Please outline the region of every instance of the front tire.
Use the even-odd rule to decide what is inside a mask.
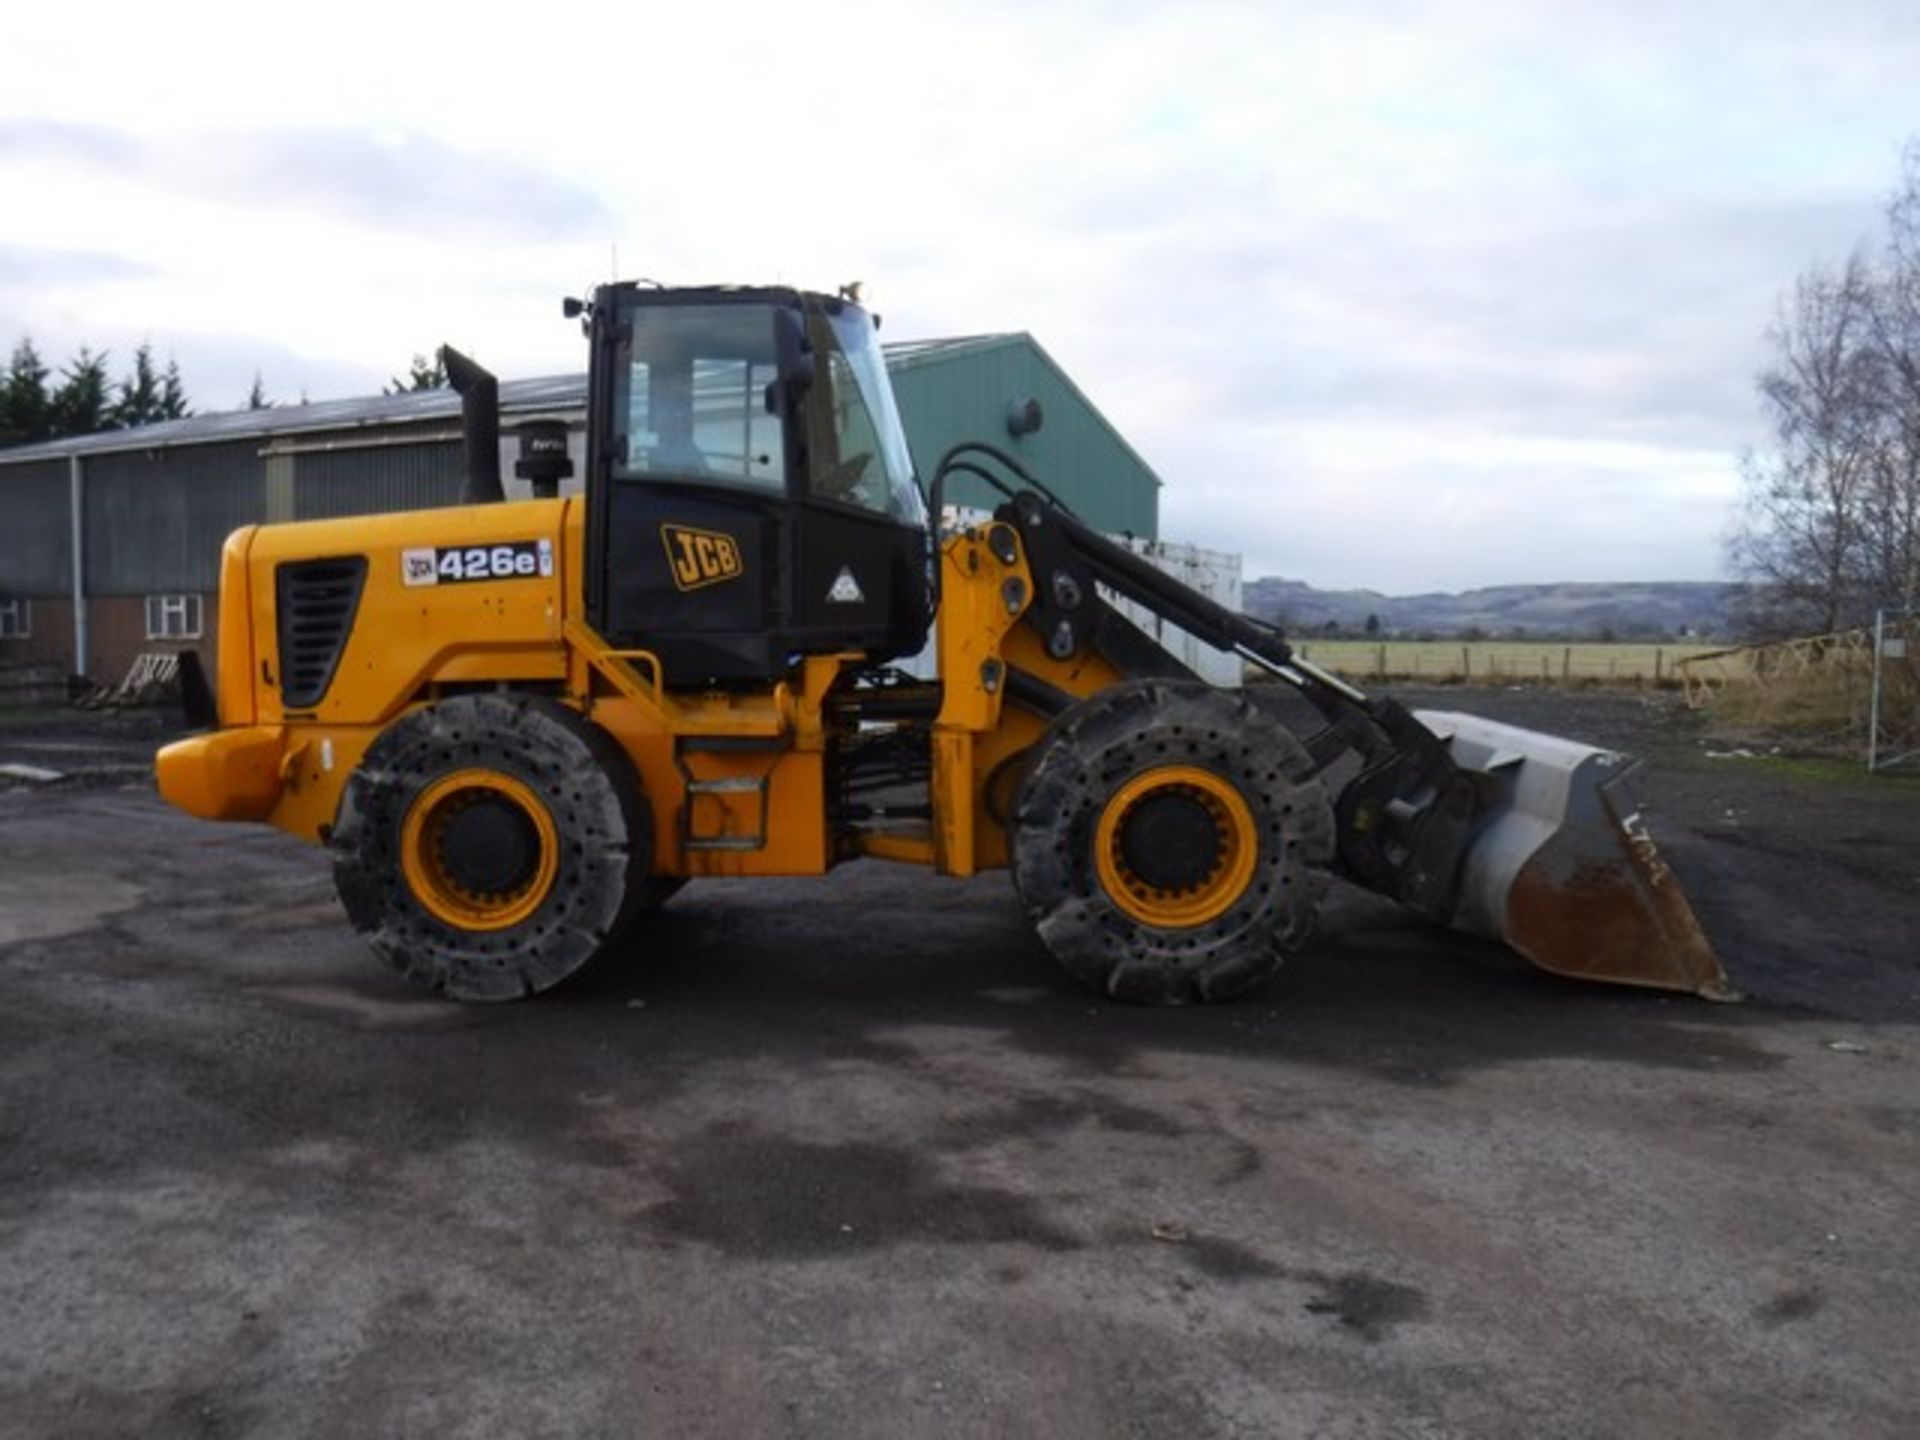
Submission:
[[[1067,970],[1096,991],[1132,1003],[1169,1005],[1229,999],[1269,976],[1310,934],[1322,882],[1309,868],[1331,858],[1334,834],[1331,807],[1297,736],[1245,698],[1198,683],[1155,680],[1116,685],[1065,712],[1035,747],[1036,758],[1021,788],[1011,834],[1016,887],[1044,943]]]
[[[353,925],[392,966],[423,987],[459,1000],[507,1000],[547,990],[579,969],[623,929],[651,894],[652,819],[630,761],[610,738],[569,709],[542,698],[488,694],[459,696],[410,712],[380,734],[347,784],[331,843],[337,889]]]

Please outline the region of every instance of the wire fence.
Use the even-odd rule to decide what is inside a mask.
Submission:
[[[1685,659],[1675,667],[1691,707],[1710,710],[1716,719],[1736,726],[1793,737],[1831,752],[1863,756],[1870,771],[1920,765],[1920,675],[1913,646],[1920,638],[1920,620],[1908,613],[1881,611],[1872,626],[1716,651]]]
[[[1683,660],[1712,654],[1715,648],[1704,645],[1614,643],[1310,640],[1293,640],[1293,648],[1302,658],[1354,680],[1393,680],[1464,684],[1539,684],[1677,687],[1682,683],[1676,668]]]

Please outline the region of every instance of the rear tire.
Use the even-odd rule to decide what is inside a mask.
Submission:
[[[634,908],[635,918],[653,913],[661,908],[689,882],[686,876],[654,875],[646,878]]]
[[[461,1000],[507,1000],[547,990],[580,968],[624,928],[649,897],[652,820],[630,761],[610,738],[569,709],[544,699],[486,694],[459,696],[410,712],[380,735],[348,782],[331,842],[337,890],[353,924],[394,967],[424,988]]]
[[[1020,790],[1012,831],[1013,871],[1019,892],[1043,942],[1067,970],[1095,990],[1125,1002],[1160,1005],[1226,1000],[1266,978],[1309,937],[1323,882],[1310,868],[1332,857],[1334,829],[1331,808],[1301,741],[1286,727],[1239,695],[1194,682],[1155,681],[1114,686],[1065,712],[1035,747],[1036,758]]]

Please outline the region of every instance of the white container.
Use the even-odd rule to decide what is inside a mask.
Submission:
[[[1137,540],[1109,537],[1209,599],[1237,613],[1242,607],[1242,560],[1239,555],[1176,542]],[[1243,681],[1243,664],[1237,655],[1204,644],[1189,633],[1102,587],[1103,597],[1181,663],[1215,686],[1237,688]],[[943,536],[966,526],[986,524],[992,518],[988,512],[951,506],[945,508],[942,521]],[[924,650],[899,666],[920,679],[934,678],[936,671],[935,649],[931,638]]]

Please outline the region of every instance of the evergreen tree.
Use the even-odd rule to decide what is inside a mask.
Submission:
[[[0,377],[0,446],[36,443],[50,438],[52,431],[52,403],[46,385],[49,372],[29,337],[25,337],[15,346],[5,377]]]
[[[256,372],[246,403],[247,410],[260,410],[272,408],[273,402],[266,396],[260,372]]]
[[[107,353],[96,355],[83,345],[77,355],[62,371],[62,382],[52,395],[52,435],[57,436],[85,435],[111,427]]]
[[[108,428],[128,428],[148,424],[162,418],[161,395],[161,380],[154,367],[150,343],[143,341],[135,352],[133,373],[120,382],[119,394],[108,415]]]
[[[444,388],[448,382],[443,361],[437,351],[430,360],[426,355],[416,353],[413,357],[408,376],[404,379],[396,376],[382,393],[392,395]]]
[[[167,367],[161,379],[159,403],[159,418],[169,420],[187,418],[191,413],[176,358],[170,355]]]

